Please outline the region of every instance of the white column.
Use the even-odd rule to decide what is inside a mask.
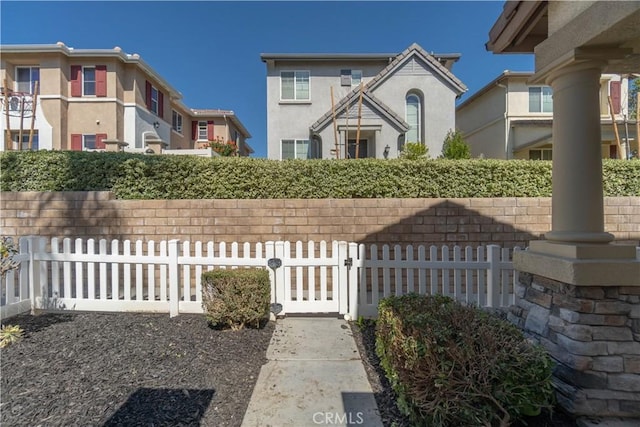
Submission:
[[[607,243],[615,239],[612,234],[604,232],[604,219],[599,99],[600,79],[602,64],[594,61],[574,64],[560,69],[551,74],[547,81],[553,89],[553,173],[552,196],[552,230],[545,235],[549,241],[560,243],[579,244]]]

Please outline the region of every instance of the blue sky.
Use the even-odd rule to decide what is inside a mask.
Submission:
[[[495,55],[485,50],[489,30],[501,12],[504,2],[480,1],[372,1],[285,1],[233,2],[211,1],[113,1],[105,2],[73,1],[69,2],[53,1],[42,2],[1,0],[1,44],[48,44],[60,41],[73,48],[112,48],[119,45],[126,53],[137,53],[182,94],[184,103],[191,108],[216,108],[233,110],[251,133],[250,143],[255,150],[254,157],[266,157],[266,66],[260,59],[260,53],[379,53],[400,52],[415,42],[428,51],[443,53],[457,52],[463,54],[452,70],[469,88],[462,101],[481,88],[505,70],[532,71],[534,66],[533,55]]]

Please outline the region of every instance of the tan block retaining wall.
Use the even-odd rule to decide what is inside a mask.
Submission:
[[[53,237],[74,237],[141,240],[177,239],[195,241],[255,242],[273,240],[342,240],[375,243],[476,245],[494,243],[509,247],[516,245],[525,246],[529,240],[540,238],[551,226],[551,198],[374,199],[175,200],[116,200],[110,192],[1,192],[0,197],[0,224],[2,235],[16,237],[30,234]],[[617,240],[640,244],[640,197],[611,197],[605,199],[606,231],[613,233]]]

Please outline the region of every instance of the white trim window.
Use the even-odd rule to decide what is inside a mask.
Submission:
[[[159,104],[158,99],[159,97],[158,93],[159,93],[158,89],[154,86],[152,86],[151,89],[151,111],[157,115],[159,111]]]
[[[548,148],[550,149],[530,149],[529,152],[529,160],[552,160],[552,149]]]
[[[281,99],[286,101],[288,100],[293,101],[310,100],[310,71],[281,71],[280,85]]]
[[[409,131],[406,133],[405,142],[421,142],[421,121],[422,111],[420,97],[414,93],[411,93],[406,96],[406,123],[410,125]]]
[[[90,67],[82,67],[82,75],[83,85],[82,83],[83,91],[83,96],[96,96],[96,66]]]
[[[181,134],[182,134],[183,118],[181,114],[174,110],[172,110],[172,129],[177,132]]]
[[[24,132],[22,136],[22,143],[20,148],[18,148],[18,142],[20,137],[19,133],[12,132],[12,137],[13,145],[14,149],[20,149],[24,151],[29,149],[28,143],[29,139],[29,132]],[[39,131],[35,130],[33,135],[32,144],[32,150],[39,150],[39,141],[38,132]]]
[[[83,150],[86,151],[91,150],[95,150],[96,148],[96,135],[94,134],[83,134],[82,137]]]
[[[353,87],[355,86],[359,86],[362,80],[362,70],[341,69],[341,86],[349,86]]]
[[[551,87],[545,86],[541,86],[537,87],[529,87],[529,113],[549,113],[553,112],[552,90]]]
[[[208,128],[207,121],[198,121],[198,127],[197,140],[201,140],[208,141]]]
[[[35,82],[40,80],[39,67],[25,66],[16,66],[15,91],[20,92],[29,93],[33,93],[35,88]]]
[[[317,153],[311,141],[307,139],[283,139],[281,142],[281,160],[292,159],[306,159],[319,158],[319,153]]]

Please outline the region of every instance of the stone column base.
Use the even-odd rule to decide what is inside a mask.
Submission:
[[[514,262],[514,266],[519,273],[515,305],[511,306],[508,319],[523,330],[528,337],[544,346],[557,364],[554,370],[554,382],[558,404],[568,412],[576,416],[591,416],[640,417],[640,275],[623,279],[620,284],[616,285],[620,264],[609,260],[573,260],[546,255],[522,252]],[[550,264],[570,266],[582,265],[573,270],[599,268],[598,278],[607,277],[606,284],[598,285],[592,282],[587,286],[549,278]],[[640,265],[640,260],[626,260],[627,263]],[[572,281],[581,276],[573,274]]]

